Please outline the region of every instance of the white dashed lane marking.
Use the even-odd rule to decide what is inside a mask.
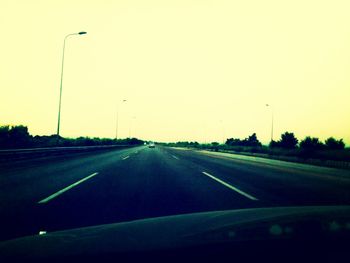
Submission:
[[[41,204],[46,203],[60,195],[67,191],[76,186],[93,177],[99,173],[97,172],[94,173],[70,185],[45,198],[38,202],[38,204]]]
[[[232,190],[244,196],[249,199],[254,201],[258,201],[259,200],[255,197],[241,190],[236,187],[229,184],[214,176],[208,173],[203,171],[202,173],[205,175],[218,182]]]
[[[179,160],[179,158],[173,155],[172,156],[173,158]]]

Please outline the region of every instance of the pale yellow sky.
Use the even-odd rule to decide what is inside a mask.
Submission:
[[[133,136],[158,141],[195,140],[200,141],[221,141],[228,137],[243,138],[255,132],[264,144],[270,140],[271,112],[266,103],[273,105],[275,118],[275,140],[285,131],[293,131],[300,140],[308,135],[316,136],[323,140],[330,136],[343,139],[350,145],[350,14],[350,0],[310,1],[305,0],[283,1],[279,0],[233,1],[192,1],[188,0],[164,1],[78,1],[66,0],[52,1],[0,0],[0,124],[26,124],[32,134],[48,135],[56,132],[61,63],[63,39],[66,34],[87,30],[88,35],[72,36],[67,40],[64,71],[61,128],[61,135],[69,137],[84,136],[115,137],[116,107],[119,100],[128,99],[120,108],[119,137]]]

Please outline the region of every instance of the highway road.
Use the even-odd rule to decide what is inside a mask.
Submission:
[[[316,205],[331,205],[350,204],[350,171],[337,169],[226,154],[163,147],[149,148],[144,145],[126,149],[79,155],[64,156],[3,164],[0,168],[0,213],[1,217],[0,240],[32,234],[37,234],[41,231],[49,232],[58,230],[162,216],[197,212],[262,207]]]

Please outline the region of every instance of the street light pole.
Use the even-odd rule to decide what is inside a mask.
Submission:
[[[60,131],[60,125],[61,109],[62,91],[63,74],[64,64],[65,49],[66,39],[70,36],[76,35],[80,35],[87,34],[87,32],[81,31],[83,32],[69,34],[65,36],[63,46],[62,63],[61,68],[61,72],[60,89],[59,101],[58,118],[57,133],[57,137],[59,137]]]
[[[116,122],[116,134],[115,138],[117,141],[118,137],[118,131],[119,117],[119,103],[117,103],[117,107]],[[120,102],[122,103],[128,101],[124,99]]]
[[[272,118],[271,123],[271,143],[273,140],[273,136],[274,122],[274,114],[273,107],[271,105],[267,104],[266,105],[267,107],[271,107],[271,120]]]

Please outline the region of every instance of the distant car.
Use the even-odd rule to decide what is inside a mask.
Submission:
[[[155,148],[155,144],[152,142],[150,142],[148,146],[150,148]]]

